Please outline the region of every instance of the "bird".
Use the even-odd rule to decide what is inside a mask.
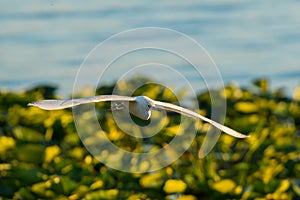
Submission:
[[[200,119],[211,124],[212,125],[227,134],[237,138],[247,138],[251,136],[245,135],[219,123],[201,115],[196,112],[180,106],[166,102],[158,101],[152,99],[146,96],[137,96],[133,97],[129,96],[111,95],[97,95],[99,96],[94,96],[83,98],[78,98],[62,100],[50,99],[36,101],[28,104],[28,106],[32,106],[37,107],[41,109],[48,110],[56,110],[68,108],[76,106],[83,104],[94,103],[107,101],[122,102],[129,102],[129,106],[128,109],[131,114],[143,120],[149,120],[151,117],[151,110],[165,110],[181,114],[190,118],[196,119]]]

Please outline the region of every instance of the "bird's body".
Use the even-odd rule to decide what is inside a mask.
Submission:
[[[239,138],[245,138],[249,137],[219,123],[205,117],[195,112],[190,110],[170,103],[157,101],[153,100],[146,96],[139,96],[133,97],[114,95],[101,95],[99,96],[94,96],[85,98],[81,98],[65,100],[43,100],[27,104],[29,106],[33,106],[38,107],[45,110],[55,110],[67,108],[79,105],[81,104],[92,103],[107,101],[125,102],[129,102],[129,106],[128,109],[131,114],[135,116],[144,120],[148,120],[151,116],[151,109],[161,109],[175,112],[186,116],[191,118],[200,119],[207,122],[226,133],[232,136]]]
[[[135,116],[140,118],[144,120],[148,120],[151,116],[151,110],[150,110],[154,105],[151,100],[150,98],[143,96],[137,96],[135,99],[135,101],[130,101],[129,104],[129,112]]]

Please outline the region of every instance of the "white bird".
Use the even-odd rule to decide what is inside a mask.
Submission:
[[[152,100],[152,99],[146,96],[139,96],[133,97],[114,95],[101,95],[99,96],[95,96],[84,98],[80,98],[64,100],[53,100],[55,99],[47,100],[42,100],[34,102],[28,104],[28,106],[33,106],[38,107],[45,110],[55,110],[67,108],[75,106],[82,104],[93,103],[106,101],[129,102],[129,112],[133,115],[144,120],[148,120],[151,116],[151,110],[156,109],[162,109],[175,112],[186,116],[192,118],[196,119],[200,119],[207,122],[226,133],[234,137],[239,138],[246,138],[250,136],[239,133],[232,129],[190,110],[170,103]]]

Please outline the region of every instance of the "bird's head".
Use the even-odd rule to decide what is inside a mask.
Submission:
[[[153,101],[149,98],[145,96],[137,96],[134,102],[130,102],[130,104],[129,109],[130,113],[144,120],[148,120],[151,116],[151,110],[154,106],[154,105]]]

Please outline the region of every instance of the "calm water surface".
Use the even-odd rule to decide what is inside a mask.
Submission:
[[[130,3],[121,1],[108,2],[92,1],[73,1],[69,0],[59,1],[54,0],[46,1],[17,1],[5,0],[0,2],[0,69],[0,89],[21,90],[43,83],[49,83],[59,86],[59,93],[63,96],[71,95],[73,85],[77,71],[85,58],[92,49],[101,42],[113,35],[125,30],[142,27],[160,27],[173,29],[191,37],[203,46],[209,53],[218,67],[225,83],[235,81],[242,85],[246,85],[255,78],[266,77],[270,79],[273,88],[284,87],[288,93],[300,83],[300,2],[295,0],[285,1],[236,1],[232,0],[224,1],[186,1],[182,2],[166,1],[161,3],[140,1],[130,1]],[[186,72],[186,78],[201,89],[206,88],[202,81],[198,81],[184,64],[170,57],[175,68]],[[173,38],[157,35],[153,40],[172,44],[176,43]],[[107,82],[116,80],[114,69],[105,76]],[[89,76],[93,74],[91,70],[82,86],[95,86],[93,82],[89,82]],[[134,58],[144,60],[150,52],[137,54]],[[131,37],[121,43],[126,46],[135,41]],[[188,54],[192,54],[194,50],[187,48],[183,50]],[[159,74],[167,79],[173,80],[167,74]],[[103,67],[99,58],[97,65]],[[121,62],[117,67],[123,68]],[[214,81],[213,77],[207,80]]]

